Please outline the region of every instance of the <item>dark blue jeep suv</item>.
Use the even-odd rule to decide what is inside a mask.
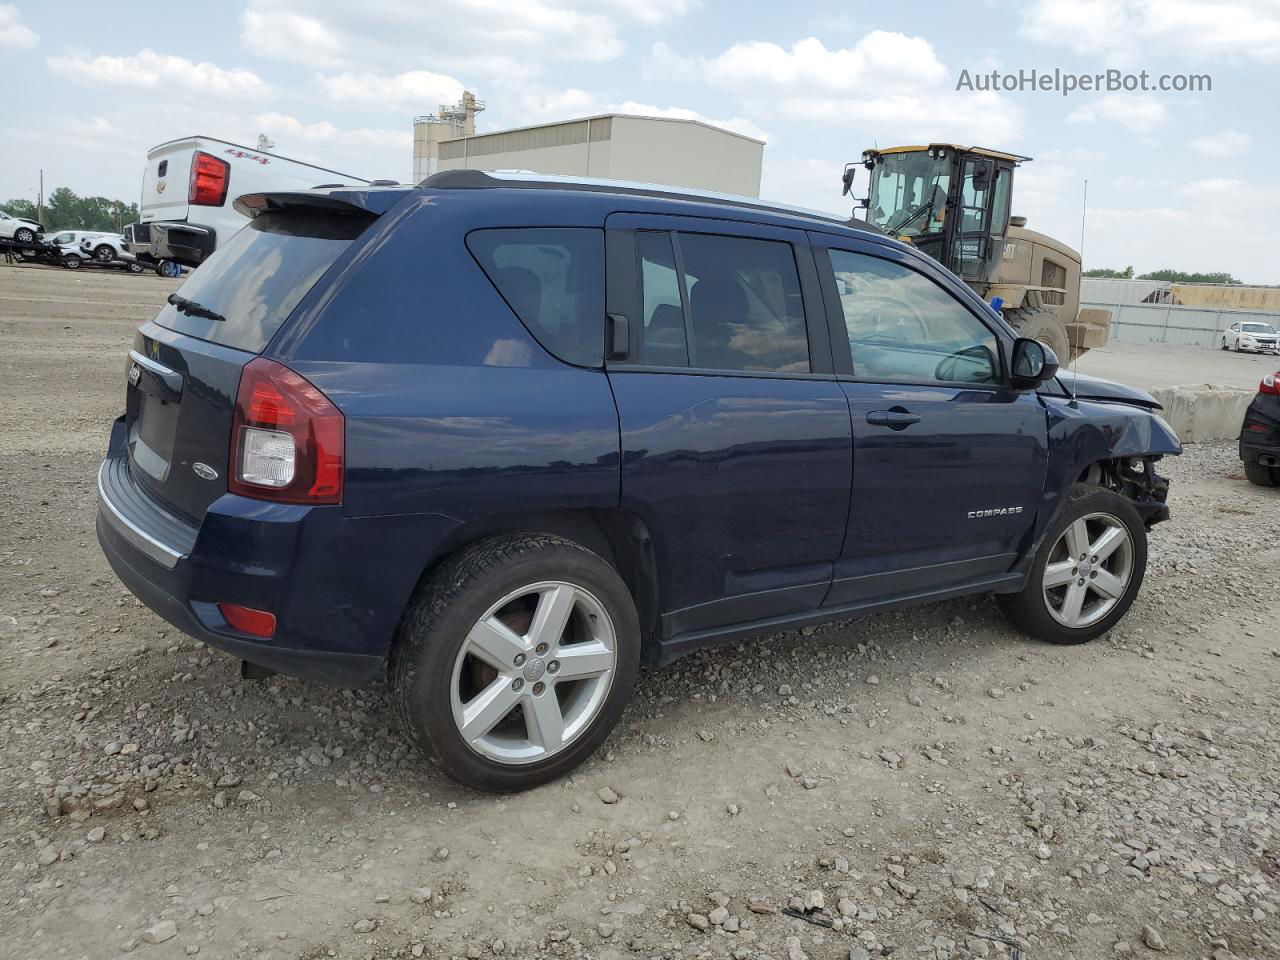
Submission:
[[[277,671],[349,685],[385,678],[407,734],[452,778],[491,791],[526,788],[568,772],[604,740],[624,709],[642,662],[658,664],[710,644],[960,595],[992,592],[1022,631],[1056,643],[1088,641],[1123,617],[1144,578],[1147,527],[1167,516],[1165,483],[1153,465],[1181,448],[1148,395],[1103,381],[1059,377],[1052,352],[1018,336],[965,285],[926,256],[859,223],[749,200],[627,184],[452,172],[411,187],[332,188],[241,196],[236,206],[253,217],[139,330],[128,364],[127,400],[99,474],[98,540],[117,575],[146,605],[192,636],[243,659],[250,674]]]

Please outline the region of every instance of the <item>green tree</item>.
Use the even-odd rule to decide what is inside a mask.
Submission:
[[[38,209],[35,203],[24,199],[15,199],[0,205],[0,209],[12,216],[35,220],[37,220]]]
[[[47,232],[66,229],[78,229],[107,232],[119,232],[125,224],[138,221],[139,216],[138,205],[102,197],[81,197],[67,187],[58,187],[47,197],[42,220]],[[12,215],[40,220],[36,205],[29,200],[16,199],[0,205],[0,208]]]
[[[1134,275],[1134,267],[1130,265],[1122,271],[1109,268],[1097,268],[1082,272],[1082,277],[1097,278],[1120,279],[1132,279]]]
[[[1166,281],[1186,283],[1204,283],[1238,285],[1243,283],[1226,272],[1187,272],[1171,269],[1161,269],[1140,275],[1137,279]]]

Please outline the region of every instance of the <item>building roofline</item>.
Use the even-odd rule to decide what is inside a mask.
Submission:
[[[766,141],[700,120],[687,118],[669,117],[617,112],[611,112],[544,123],[508,128],[446,139],[438,142],[444,143],[475,139],[498,135],[562,126],[575,123],[612,118],[632,119],[689,124],[696,125],[720,133],[764,146]]]

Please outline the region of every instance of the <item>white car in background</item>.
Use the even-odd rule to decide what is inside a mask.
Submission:
[[[108,233],[98,233],[85,236],[77,243],[83,255],[104,263],[108,263],[115,260],[134,260],[133,256],[126,252],[124,235]]]
[[[1266,322],[1244,321],[1234,323],[1224,332],[1221,346],[1222,350],[1232,349],[1238,351],[1247,350],[1257,352],[1280,352],[1280,334],[1274,326]]]
[[[43,227],[39,222],[25,218],[15,217],[0,210],[0,239],[12,239],[24,243],[33,242],[43,231]]]

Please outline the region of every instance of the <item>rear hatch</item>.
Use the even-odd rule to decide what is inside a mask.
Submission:
[[[281,212],[262,214],[226,242],[183,285],[153,320],[141,327],[130,355],[126,412],[131,472],[136,481],[161,502],[198,525],[210,503],[227,491],[231,431],[237,392],[244,366],[260,354],[303,297],[374,218],[366,214],[322,212]]]
[[[186,221],[188,214],[188,193],[192,159],[200,144],[196,138],[188,138],[156,146],[148,154],[142,185],[140,222],[147,223],[154,221]]]

